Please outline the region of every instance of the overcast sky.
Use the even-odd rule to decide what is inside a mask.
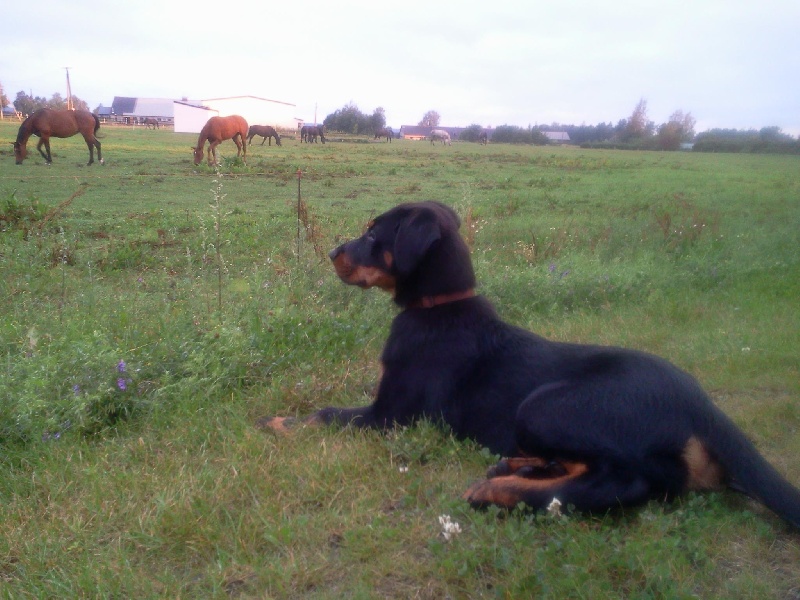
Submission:
[[[427,110],[437,110],[447,126],[615,123],[631,114],[640,97],[647,101],[649,119],[660,125],[679,109],[694,115],[698,132],[717,127],[744,129],[777,126],[794,135],[800,135],[800,0],[696,0],[690,1],[598,0],[339,0],[335,2],[304,0],[252,0],[175,2],[168,0],[40,0],[6,3],[0,22],[0,82],[11,102],[19,91],[49,98],[56,91],[66,98],[65,67],[69,67],[73,94],[86,101],[91,109],[112,103],[114,96],[202,99],[249,95],[297,104],[297,116],[307,121],[319,120],[351,101],[366,115],[383,106],[390,127],[418,123]]]

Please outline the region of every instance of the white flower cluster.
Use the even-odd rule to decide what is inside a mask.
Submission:
[[[452,521],[450,515],[440,515],[438,518],[439,522],[442,527],[442,534],[446,541],[450,541],[456,535],[461,532],[461,526],[456,522]]]
[[[549,516],[554,517],[558,517],[562,515],[561,510],[562,503],[556,498],[553,499],[547,508],[547,512]]]

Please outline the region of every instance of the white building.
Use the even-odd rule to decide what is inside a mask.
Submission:
[[[174,122],[175,132],[199,133],[202,127],[211,116],[227,116],[236,114],[245,118],[249,125],[271,125],[279,129],[295,131],[300,120],[295,116],[296,104],[251,96],[237,96],[233,97],[201,100],[199,104],[181,101],[174,101]]]

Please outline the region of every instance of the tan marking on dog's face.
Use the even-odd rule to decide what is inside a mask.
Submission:
[[[356,285],[363,288],[376,287],[393,292],[396,286],[396,280],[392,275],[383,269],[378,267],[357,265],[353,264],[346,253],[342,252],[333,261],[334,268],[337,274],[343,282],[352,285]]]
[[[682,456],[688,471],[686,486],[687,490],[715,490],[723,487],[724,473],[722,466],[713,459],[700,441],[696,437],[691,437],[685,447]]]
[[[396,281],[394,277],[382,269],[374,267],[356,266],[351,272],[350,278],[347,282],[364,288],[375,287],[389,291],[393,291],[396,286]]]

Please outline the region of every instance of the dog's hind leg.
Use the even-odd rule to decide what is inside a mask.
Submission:
[[[474,507],[479,508],[494,505],[509,509],[524,504],[536,510],[545,509],[553,499],[557,499],[565,506],[572,506],[581,511],[604,511],[616,507],[642,503],[650,497],[651,487],[645,479],[630,472],[619,472],[608,465],[598,467],[579,462],[555,461],[543,467],[522,465],[511,473],[494,476],[479,482],[470,487],[462,497]]]

